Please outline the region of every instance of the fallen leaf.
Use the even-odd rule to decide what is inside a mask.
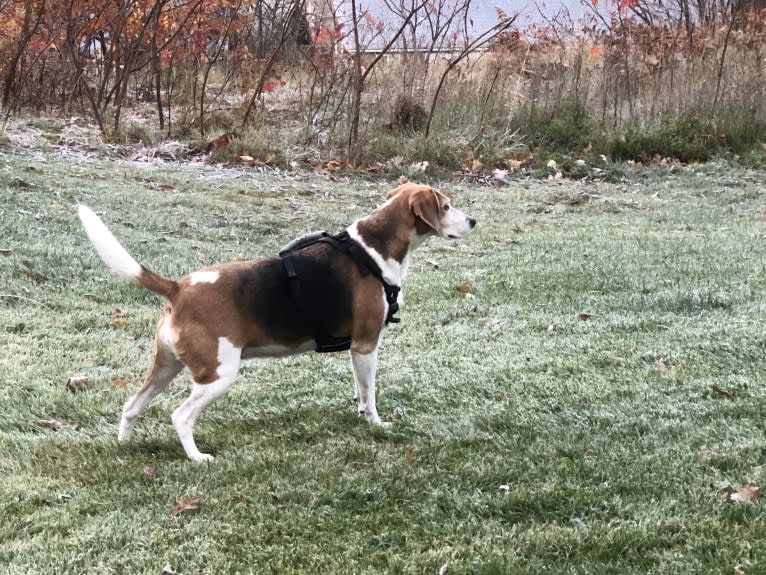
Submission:
[[[734,575],[746,575],[744,568],[741,564],[737,564],[734,568]]]
[[[401,186],[402,185],[409,182],[408,178],[406,176],[402,175],[398,178],[398,182]]]
[[[754,486],[740,486],[730,495],[730,500],[739,503],[746,503],[751,502],[760,497],[761,493],[760,487]]]
[[[113,385],[119,388],[123,389],[127,387],[128,386],[128,382],[126,380],[122,379],[117,379],[113,381]]]
[[[591,458],[596,456],[593,451],[594,450],[588,449],[584,452],[583,456],[587,458]]]
[[[0,249],[0,255],[6,256],[10,256],[13,254],[13,250],[8,248],[2,248],[4,249]]]
[[[492,173],[493,178],[498,180],[502,180],[508,175],[509,171],[510,170],[502,169],[494,169]]]
[[[48,428],[54,430],[76,430],[80,427],[77,423],[71,422],[64,422],[57,420],[38,420],[37,424],[42,427]]]
[[[406,452],[406,459],[408,463],[408,464],[412,465],[416,462],[413,451],[410,447]]]
[[[162,571],[163,575],[176,575],[176,572],[174,571],[169,563],[166,563],[163,567]]]
[[[656,368],[659,370],[666,370],[667,368],[664,358],[660,357],[656,362]]]
[[[449,571],[449,565],[445,563],[439,568],[438,575],[447,575]]]
[[[66,387],[69,392],[75,393],[80,390],[80,388],[86,385],[88,381],[88,376],[84,374],[79,374],[69,378],[66,383]]]
[[[23,270],[23,272],[22,272],[25,276],[33,281],[38,282],[42,280],[43,279],[41,275],[35,272],[28,270]]]
[[[733,399],[733,395],[716,384],[714,384],[710,387],[711,391],[727,399]]]
[[[555,170],[557,167],[557,163],[554,159],[550,159],[546,164],[548,168],[553,169]]]
[[[176,505],[171,509],[170,514],[175,517],[183,513],[190,511],[198,510],[201,497],[199,496],[194,496],[190,497],[176,497]]]
[[[156,479],[157,477],[157,473],[155,469],[151,467],[147,466],[146,465],[143,469],[143,473],[147,476],[152,479]]]
[[[416,162],[411,164],[411,168],[415,171],[426,171],[430,165],[428,161],[424,161],[420,162]]]
[[[255,159],[251,156],[247,155],[243,155],[239,156],[240,159],[241,160],[245,162],[253,162],[254,160]]]
[[[500,494],[504,495],[508,493],[510,489],[510,485],[506,484],[503,484],[498,487]]]
[[[586,312],[577,312],[576,316],[578,320],[584,321],[588,320],[591,316],[591,314]]]
[[[471,289],[473,284],[473,280],[469,278],[465,280],[455,288],[458,291],[462,293],[468,293]]]
[[[125,314],[119,308],[115,308],[111,313],[111,317],[114,318],[123,317]]]
[[[340,162],[332,160],[333,161],[329,161],[325,166],[325,170],[326,169],[331,172],[339,169],[342,168],[342,164]]]

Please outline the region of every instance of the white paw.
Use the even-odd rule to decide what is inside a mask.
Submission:
[[[118,433],[118,441],[122,443],[127,441],[130,439],[132,432],[132,425],[125,422],[121,422]]]
[[[213,455],[202,453],[197,454],[189,458],[196,463],[202,463],[211,462],[215,459]]]

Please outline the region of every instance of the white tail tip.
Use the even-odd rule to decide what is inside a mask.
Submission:
[[[129,279],[136,280],[141,272],[141,267],[121,245],[95,213],[87,206],[79,203],[78,214],[89,239],[93,243],[98,254],[111,270]]]

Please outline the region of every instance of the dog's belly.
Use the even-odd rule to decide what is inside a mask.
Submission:
[[[275,344],[251,347],[245,347],[242,351],[241,357],[244,359],[262,357],[278,357],[302,353],[314,350],[316,347],[316,342],[312,339],[308,339],[296,345],[283,345]]]

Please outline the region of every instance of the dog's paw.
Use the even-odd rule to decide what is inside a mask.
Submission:
[[[211,462],[215,459],[213,455],[204,453],[200,453],[189,458],[196,463],[204,463]]]

